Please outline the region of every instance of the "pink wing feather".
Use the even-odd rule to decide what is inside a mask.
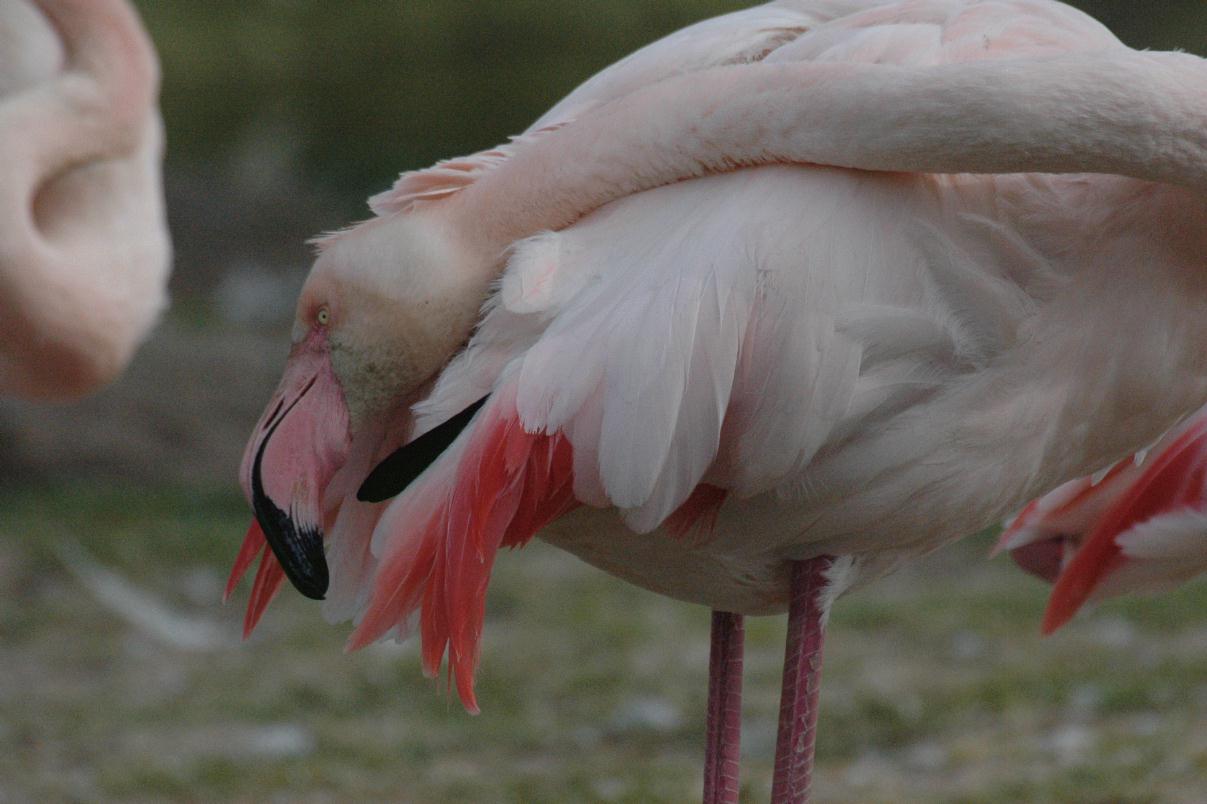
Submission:
[[[1027,505],[1005,529],[994,551],[994,555],[1003,551],[1010,551],[1015,561],[1026,570],[1050,582],[1054,583],[1072,555],[1076,541],[1088,534],[1105,511],[1143,472],[1134,458],[1128,458],[1115,463],[1102,477],[1084,477],[1070,481]]]
[[[1027,506],[1004,532],[997,549],[1008,549],[1021,567],[1055,583],[1043,623],[1043,633],[1051,633],[1072,618],[1083,605],[1093,597],[1161,588],[1195,573],[1193,564],[1170,559],[1167,548],[1149,550],[1150,542],[1159,537],[1178,543],[1172,552],[1188,552],[1186,544],[1207,543],[1207,533],[1199,516],[1207,512],[1207,408],[1168,434],[1143,457],[1119,461],[1100,479],[1082,478],[1066,484]]]
[[[253,585],[244,619],[243,638],[247,639],[254,630],[267,608],[278,592],[285,577],[283,569],[273,553],[266,549],[266,539],[257,521],[253,519],[229,576],[224,594],[224,601],[228,599],[257,556],[262,555]]]
[[[455,443],[442,459],[383,516],[379,534],[390,539],[383,552],[363,619],[349,640],[349,650],[362,647],[405,625],[419,610],[424,672],[435,677],[447,651],[449,671],[462,702],[470,713],[478,713],[473,679],[479,656],[487,587],[498,549],[522,546],[554,520],[582,504],[574,495],[574,458],[570,440],[562,433],[526,432],[516,410],[514,382],[499,390],[462,436],[463,446]],[[725,491],[702,484],[672,519],[685,531],[708,527],[725,498]]]
[[[253,518],[250,524],[238,554],[230,572],[224,592],[223,603],[227,602],[237,586],[244,576],[255,558],[266,545],[266,540],[257,520]]]
[[[542,527],[580,504],[573,496],[572,454],[569,442],[562,434],[527,433],[519,422],[512,390],[499,392],[468,431],[468,441],[452,472],[438,473],[436,486],[407,492],[410,498],[437,496],[434,506],[417,500],[428,509],[426,518],[414,523],[406,517],[393,517],[412,533],[396,534],[391,548],[382,556],[368,608],[348,644],[351,650],[367,645],[403,623],[419,608],[425,672],[435,675],[447,650],[450,671],[465,707],[472,713],[479,711],[474,692],[474,674],[478,660],[487,586],[498,548],[522,546]],[[412,510],[403,499],[402,509]]]
[[[1123,496],[1108,509],[1056,582],[1043,622],[1043,633],[1051,633],[1069,620],[1086,601],[1103,578],[1118,569],[1127,559],[1118,538],[1135,526],[1163,515],[1204,505],[1204,478],[1207,473],[1207,418],[1201,418],[1152,461],[1151,465]]]

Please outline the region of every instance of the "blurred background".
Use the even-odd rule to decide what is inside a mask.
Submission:
[[[478,800],[688,800],[699,797],[708,630],[708,612],[629,588],[540,544],[501,559],[490,597],[480,696],[485,714],[472,720],[421,674],[414,646],[375,648],[349,658],[340,651],[345,632],[286,590],[250,644],[239,644],[241,594],[225,609],[216,604],[248,517],[235,482],[239,453],[283,366],[294,300],[310,261],[305,238],[367,216],[365,197],[390,185],[400,171],[490,146],[521,130],[578,82],[646,42],[693,21],[749,4],[722,0],[512,0],[474,3],[354,0],[335,6],[297,0],[145,0],[137,3],[161,55],[168,150],[165,186],[176,253],[172,309],[121,382],[82,404],[50,407],[0,400],[0,800],[160,798]],[[1036,635],[1046,590],[1002,561],[983,561],[989,541],[965,542],[839,605],[828,650],[816,792],[822,800],[1202,800],[1207,791],[1207,593],[1201,584],[1159,601],[1126,601],[1101,608],[1048,641]],[[784,625],[773,617],[750,624],[745,782],[752,801],[767,798]],[[1207,53],[1207,5],[1200,0],[1079,0],[1132,46]]]

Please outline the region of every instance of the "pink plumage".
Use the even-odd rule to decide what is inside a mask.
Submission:
[[[285,577],[281,564],[271,550],[267,549],[266,540],[258,522],[253,520],[248,529],[238,555],[229,575],[224,594],[224,602],[228,599],[258,555],[260,560],[246,609],[243,628],[243,638],[248,638],[258,624],[267,608],[278,592]]]
[[[487,586],[496,553],[502,547],[520,547],[549,522],[578,505],[572,494],[572,453],[564,436],[527,433],[520,423],[512,398],[502,392],[482,413],[453,471],[456,479],[451,485],[429,491],[435,498],[421,519],[398,518],[398,524],[408,532],[391,534],[398,548],[382,556],[367,611],[348,644],[353,649],[366,645],[405,622],[419,608],[425,673],[436,674],[447,650],[449,671],[467,711],[479,711],[474,691],[474,675],[479,655]]]
[[[254,580],[243,625],[243,635],[245,639],[249,637],[280,589],[285,577],[281,564],[271,552],[266,550],[263,554]]]
[[[223,602],[227,602],[253,562],[266,545],[266,541],[258,521],[253,519],[250,524],[230,572],[224,589]]]
[[[1186,54],[1133,52],[1085,14],[1049,0],[783,0],[701,23],[656,42],[587,81],[510,144],[405,176],[375,202],[376,218],[324,240],[303,291],[287,374],[248,446],[241,479],[271,545],[301,592],[321,598],[330,582],[336,616],[361,619],[351,645],[420,628],[425,672],[435,674],[446,656],[463,702],[476,712],[473,688],[486,586],[497,549],[539,536],[622,578],[657,592],[740,615],[784,612],[806,633],[784,700],[807,703],[820,655],[820,626],[833,599],[916,556],[988,526],[1038,494],[1135,451],[1203,402],[1207,233],[1207,119],[1201,102],[1207,63]],[[349,492],[383,455],[411,454],[419,468],[389,496]],[[811,732],[814,706],[796,706],[778,747],[794,799],[806,783],[793,736]]]
[[[1201,411],[1140,455],[1117,462],[1100,477],[1076,479],[1028,505],[1004,532],[998,549],[1009,549],[1022,566],[1055,583],[1043,623],[1043,633],[1051,633],[1069,621],[1086,602],[1095,596],[1161,589],[1207,568],[1207,413]]]

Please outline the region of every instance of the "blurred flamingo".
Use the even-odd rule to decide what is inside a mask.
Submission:
[[[771,4],[694,25],[637,52],[586,82],[509,145],[406,175],[371,203],[376,218],[319,241],[319,257],[302,293],[286,372],[246,450],[240,478],[256,516],[232,572],[228,592],[263,550],[244,626],[251,630],[286,576],[334,619],[355,618],[351,647],[420,630],[425,672],[436,675],[444,659],[466,709],[477,712],[474,682],[489,574],[497,551],[539,536],[628,581],[714,609],[705,800],[736,800],[742,614],[790,613],[773,799],[802,801],[809,787],[823,627],[832,599],[914,557],[988,525],[1036,494],[1149,443],[1207,397],[1207,64],[1192,55],[1130,51],[1091,18],[1057,2],[804,0]]]
[[[1042,627],[1049,634],[1068,621],[1085,603],[1123,594],[1165,592],[1207,571],[1207,408],[1202,408],[1151,446],[1093,475],[1070,481],[1029,504],[1007,527],[997,549],[1010,551],[1021,566],[1055,585]]]
[[[170,247],[165,223],[161,179],[162,131],[156,105],[158,70],[153,48],[136,15],[124,0],[5,0],[0,3],[0,316],[7,328],[0,346],[0,393],[43,398],[75,397],[95,389],[119,373],[164,306]]]

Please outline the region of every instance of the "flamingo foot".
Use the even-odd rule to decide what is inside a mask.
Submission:
[[[744,638],[744,623],[742,614],[714,611],[712,617],[708,707],[707,716],[705,773],[703,803],[708,804],[738,804],[739,794],[741,704]]]
[[[802,804],[808,800],[813,765],[824,633],[824,615],[822,597],[827,585],[826,574],[834,559],[828,555],[804,561],[793,562],[790,605],[776,754],[771,801],[775,804]]]

